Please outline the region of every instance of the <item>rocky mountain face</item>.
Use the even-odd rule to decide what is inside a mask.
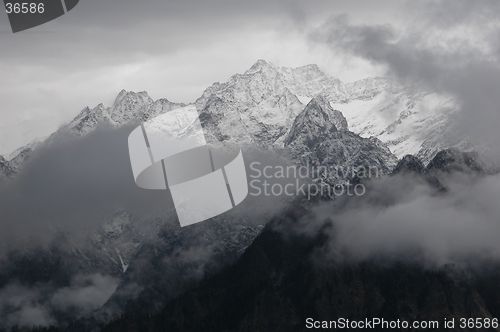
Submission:
[[[38,143],[35,142],[22,147],[16,150],[12,153],[6,158],[0,155],[0,178],[9,178],[15,176],[19,171],[23,165],[29,158],[36,147]]]
[[[14,172],[11,166],[10,165],[9,161],[8,161],[2,156],[0,156],[0,178],[3,177],[11,177]]]
[[[106,322],[130,311],[145,314],[158,311],[165,303],[178,296],[195,285],[218,272],[224,267],[235,262],[256,237],[263,226],[246,222],[242,220],[229,220],[223,217],[218,217],[209,223],[202,223],[190,228],[181,229],[170,223],[161,229],[155,241],[143,241],[132,259],[133,263],[121,279],[117,289],[104,306],[95,312],[92,319],[86,324],[91,324],[95,322]]]
[[[231,77],[227,83],[216,83],[206,89],[202,96],[196,100],[195,104],[200,113],[200,118],[209,135],[212,131],[218,140],[257,144],[267,147],[274,145],[279,145],[294,119],[303,110],[303,105],[287,86],[283,76],[275,67],[264,61],[260,60],[243,74],[238,74]]]
[[[406,155],[401,159],[393,170],[392,174],[404,174],[408,173],[421,174],[433,174],[442,172],[447,173],[454,173],[458,172],[472,174],[485,174],[487,170],[486,166],[481,161],[477,153],[460,151],[460,150],[452,148],[439,151],[426,167],[421,160],[416,156],[410,155]]]
[[[284,144],[288,146],[292,143],[303,144],[309,147],[314,146],[317,141],[328,137],[335,132],[339,130],[347,130],[348,126],[346,119],[340,111],[334,110],[326,99],[320,95],[315,97],[309,102],[301,113],[296,117],[292,126],[284,142]]]
[[[155,101],[145,92],[136,92],[122,90],[118,95],[111,107],[105,107],[102,103],[92,108],[86,107],[70,122],[58,130],[60,131],[69,132],[79,136],[85,135],[92,131],[99,125],[105,124],[117,127],[141,121],[145,121],[160,114],[186,105],[179,103],[173,103],[166,99],[160,99]]]
[[[430,171],[442,171],[450,173],[453,172],[459,172],[476,173],[485,172],[485,167],[481,163],[478,158],[477,153],[471,152],[465,152],[455,149],[445,149],[436,154],[426,168]]]
[[[406,155],[400,160],[396,166],[393,171],[393,174],[405,174],[409,173],[420,174],[424,174],[426,170],[424,165],[420,159],[415,156],[411,155]]]
[[[290,149],[292,155],[303,163],[308,165],[337,167],[338,169],[349,170],[349,175],[354,170],[363,168],[376,167],[380,175],[388,174],[397,163],[397,159],[384,144],[374,137],[364,138],[347,130],[347,122],[341,112],[334,110],[326,99],[320,95],[311,100],[295,120],[290,131],[284,141],[285,147]],[[340,183],[351,180],[353,178],[339,178],[339,172],[330,172],[325,180],[330,183]]]
[[[488,173],[487,168],[480,160],[477,153],[461,151],[453,148],[439,151],[429,163],[426,167],[417,156],[409,155],[404,156],[392,170],[391,175],[416,177],[423,180],[434,188],[446,193],[447,189],[439,178],[444,174],[460,174],[479,176],[484,175]]]
[[[125,211],[119,211],[112,217],[104,222],[100,230],[92,236],[89,240],[91,247],[96,249],[108,261],[104,264],[113,268],[108,272],[116,275],[127,272],[130,262],[139,250],[143,243],[153,242],[157,237],[160,230],[163,224],[161,220],[151,220],[147,223]]]

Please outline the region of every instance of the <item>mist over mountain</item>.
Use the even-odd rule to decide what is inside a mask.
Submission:
[[[169,192],[138,189],[133,180],[128,157],[127,136],[137,124],[185,105],[164,99],[153,100],[146,92],[121,91],[111,106],[85,107],[77,116],[45,140],[21,148],[8,159],[0,159],[2,176],[0,188],[1,233],[0,294],[21,294],[21,301],[0,303],[0,309],[5,318],[2,328],[41,326],[83,331],[99,327],[112,330],[158,329],[167,325],[173,330],[197,330],[219,311],[234,302],[242,304],[229,323],[214,319],[213,331],[277,328],[263,323],[265,317],[289,317],[290,330],[299,325],[297,319],[317,294],[308,287],[329,288],[328,276],[338,276],[331,292],[319,299],[313,313],[366,307],[373,298],[379,299],[365,313],[388,315],[405,305],[420,310],[414,294],[431,282],[428,297],[442,285],[461,294],[452,299],[445,297],[435,301],[460,301],[478,292],[474,283],[461,281],[458,287],[453,276],[463,270],[441,271],[448,264],[470,266],[470,255],[496,263],[499,251],[494,241],[496,204],[488,204],[498,197],[494,184],[497,176],[486,171],[477,155],[452,149],[439,152],[448,142],[429,148],[426,134],[438,140],[440,133],[436,126],[445,125],[454,103],[435,94],[416,91],[384,78],[370,78],[347,84],[324,73],[316,64],[295,68],[279,67],[260,59],[250,69],[211,86],[195,102],[206,137],[215,149],[242,146],[246,164],[257,161],[265,165],[282,166],[297,165],[339,167],[346,169],[376,168],[382,178],[364,179],[358,176],[310,178],[313,182],[366,184],[369,194],[362,197],[317,198],[309,202],[303,197],[250,197],[238,208],[201,224],[179,229]],[[358,292],[360,282],[370,295],[341,309],[331,301],[341,292]],[[479,314],[485,301],[496,301],[494,296],[466,306],[443,308],[443,314]],[[394,293],[383,281],[394,274],[411,288]],[[465,188],[472,189],[477,197],[488,197],[488,202],[474,199],[463,205]],[[387,258],[393,264],[384,271],[371,262]],[[191,320],[183,313],[188,305],[207,307],[194,312]],[[292,288],[312,294],[300,300]],[[470,223],[478,218],[482,222],[479,228]],[[449,213],[459,203],[463,211]],[[298,280],[312,280],[310,287]],[[366,278],[374,278],[374,283],[365,283]],[[318,260],[328,266],[318,268]],[[476,205],[484,206],[478,215]],[[429,272],[429,265],[440,272]]]
[[[495,238],[499,231],[497,222],[498,174],[488,176],[469,155],[456,150],[443,150],[425,168],[416,157],[407,156],[399,163],[397,173],[369,182],[367,195],[351,199],[309,201],[298,199],[287,209],[271,220],[237,262],[168,303],[155,315],[125,315],[105,326],[104,331],[142,330],[207,331],[303,331],[306,318],[329,321],[334,317],[347,317],[352,320],[374,317],[412,321],[419,320],[439,320],[471,316],[494,317],[500,313],[498,287],[500,248]],[[376,331],[385,331],[381,326]]]

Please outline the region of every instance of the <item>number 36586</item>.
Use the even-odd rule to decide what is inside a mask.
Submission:
[[[9,14],[13,13],[16,14],[43,14],[45,10],[44,3],[26,3],[22,2],[24,3],[6,3],[5,5],[6,9],[6,13]]]

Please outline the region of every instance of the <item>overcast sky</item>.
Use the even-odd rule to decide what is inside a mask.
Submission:
[[[309,30],[331,16],[346,14],[356,23],[396,23],[400,6],[398,1],[348,1],[314,0],[310,1],[276,0],[203,0],[151,0],[145,1],[119,0],[81,0],[78,6],[66,15],[39,27],[15,34],[10,31],[6,14],[0,12],[0,154],[5,154],[35,138],[48,135],[63,123],[68,121],[85,106],[92,106],[102,102],[109,105],[120,90],[148,91],[154,99],[164,97],[174,101],[190,102],[197,98],[207,86],[216,81],[224,81],[232,74],[245,71],[260,57],[279,65],[296,66],[315,62],[326,71],[344,80],[352,80],[380,74],[380,68],[350,55],[334,54],[324,45],[311,43],[308,38]]]

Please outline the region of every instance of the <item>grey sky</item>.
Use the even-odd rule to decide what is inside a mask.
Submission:
[[[196,99],[209,84],[227,79],[232,74],[246,70],[257,58],[264,58],[280,65],[301,65],[315,62],[325,70],[342,79],[351,80],[379,73],[379,69],[367,61],[329,52],[326,46],[310,44],[307,35],[310,27],[318,24],[331,15],[348,14],[356,23],[394,22],[400,6],[398,1],[334,1],[324,0],[302,1],[294,0],[272,1],[215,0],[205,1],[183,0],[151,0],[147,1],[115,0],[81,0],[78,6],[66,15],[39,27],[12,35],[6,14],[0,13],[0,42],[2,49],[0,56],[0,154],[5,154],[35,138],[45,136],[70,119],[85,106],[102,102],[110,104],[120,89],[148,91],[153,98],[166,97],[171,100],[188,102]]]

